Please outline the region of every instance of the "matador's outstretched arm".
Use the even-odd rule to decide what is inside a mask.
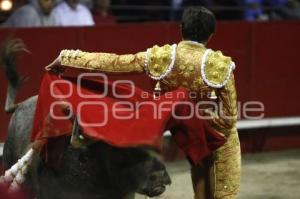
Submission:
[[[144,70],[146,52],[142,52],[135,54],[120,55],[107,53],[93,53],[85,52],[78,50],[62,50],[58,58],[50,64],[51,65],[46,66],[46,70],[50,70],[59,65],[67,67],[82,69],[93,70],[105,72],[143,72]]]

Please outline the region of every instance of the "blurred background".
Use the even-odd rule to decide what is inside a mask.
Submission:
[[[253,117],[263,113],[263,118],[258,120],[244,115],[239,118],[238,127],[243,155],[243,168],[242,187],[239,199],[300,199],[300,95],[299,90],[300,80],[299,76],[300,72],[299,56],[300,48],[300,0],[294,0],[153,0],[149,1],[141,0],[73,0],[58,1],[54,0],[0,0],[0,42],[13,38],[21,38],[31,53],[21,53],[17,58],[18,70],[25,80],[24,84],[19,88],[17,101],[21,101],[38,93],[40,83],[44,73],[44,67],[56,57],[62,49],[79,49],[86,51],[123,53],[133,53],[145,50],[154,45],[177,43],[181,40],[180,21],[183,9],[188,6],[205,6],[214,12],[218,20],[217,31],[215,35],[208,45],[211,49],[220,50],[225,54],[232,57],[237,66],[235,74],[239,105],[240,110],[249,102],[260,102],[264,108],[262,112],[258,107],[253,106]],[[164,143],[163,155],[173,179],[173,184],[160,199],[192,198],[192,188],[189,173],[189,167],[182,153],[167,134]],[[7,135],[7,129],[10,116],[4,113],[4,106],[6,94],[7,82],[4,74],[0,71],[0,160],[2,153],[3,144]],[[134,80],[137,85],[146,89],[151,89],[148,79],[140,75],[113,75],[111,79],[120,79],[129,78]]]
[[[300,18],[300,5],[299,0],[153,0],[149,1],[143,0],[65,0],[71,7],[78,3],[84,5],[92,15],[96,26],[97,25],[107,23],[141,22],[150,21],[176,21],[180,20],[181,14],[184,7],[189,6],[205,6],[211,9],[219,20],[240,20],[255,21],[284,20],[291,19],[296,20]],[[9,16],[23,8],[22,14],[25,14],[24,6],[32,5],[34,7],[39,7],[39,15],[49,15],[54,10],[61,6],[62,0],[0,0],[0,22],[5,22]],[[58,23],[48,24],[49,25],[62,25]],[[27,8],[27,12],[32,13],[33,11]],[[54,12],[54,16],[59,13]]]

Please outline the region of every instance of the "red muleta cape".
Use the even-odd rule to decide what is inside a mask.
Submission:
[[[157,99],[153,99],[152,94],[138,88],[129,84],[114,84],[111,82],[105,82],[97,80],[83,79],[79,82],[78,78],[70,77],[59,77],[53,74],[47,73],[44,77],[41,84],[34,120],[32,136],[32,140],[35,141],[65,135],[70,135],[72,130],[72,121],[66,115],[66,107],[69,107],[71,113],[78,118],[79,123],[85,136],[91,139],[102,141],[118,147],[125,147],[148,146],[160,149],[161,144],[164,132],[169,129],[178,145],[195,165],[204,158],[219,147],[224,144],[225,140],[220,134],[210,127],[205,120],[197,118],[195,114],[191,114],[191,104],[193,104],[189,99],[188,91],[182,88],[163,94]]]

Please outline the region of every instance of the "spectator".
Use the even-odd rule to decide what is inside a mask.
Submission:
[[[52,26],[56,25],[54,17],[51,14],[55,1],[56,0],[31,0],[28,4],[23,6],[10,16],[6,22],[4,22],[3,26],[8,27],[37,27],[48,26]]]
[[[286,6],[282,9],[282,13],[285,19],[300,19],[300,2],[297,0],[289,0]]]
[[[264,0],[246,0],[247,11],[246,9],[245,14],[245,19],[249,21],[263,20],[267,20],[268,18],[266,14],[263,11],[262,7],[264,2],[262,1]]]
[[[288,1],[289,0],[266,0],[266,5],[272,7],[273,9],[268,13],[271,19],[274,20],[280,20],[284,18],[282,11],[283,11],[283,8],[287,5]]]
[[[116,23],[116,21],[115,17],[111,14],[110,9],[110,0],[96,0],[94,1],[93,16],[94,20],[96,25],[107,24],[112,24]]]
[[[171,4],[172,10],[170,13],[170,19],[173,20],[177,21],[181,19],[183,2],[185,0],[171,0]]]
[[[172,8],[176,10],[181,9],[182,5],[182,4],[184,0],[171,0]]]
[[[94,25],[94,22],[90,10],[86,7],[78,2],[78,0],[65,0],[57,5],[53,10],[53,14],[58,25],[61,26],[90,26]]]

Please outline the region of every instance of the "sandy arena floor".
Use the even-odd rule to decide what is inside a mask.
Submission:
[[[241,189],[238,199],[300,199],[300,150],[294,150],[292,151],[274,152],[270,153],[252,154],[244,155],[243,160],[242,182]],[[172,163],[167,165],[172,178],[173,183],[162,196],[156,198],[158,199],[193,199],[192,188],[189,173],[189,165],[183,161]],[[145,197],[138,196],[137,199],[144,199]]]

